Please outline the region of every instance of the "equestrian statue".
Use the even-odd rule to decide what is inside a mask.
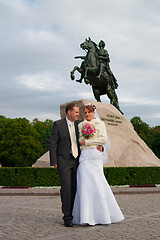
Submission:
[[[101,40],[98,45],[89,38],[82,43],[80,45],[81,48],[86,51],[86,56],[77,56],[74,58],[79,59],[77,58],[83,59],[83,60],[80,67],[76,66],[74,68],[71,72],[70,75],[71,79],[73,80],[75,79],[74,72],[77,71],[81,74],[80,79],[75,81],[82,83],[83,78],[86,84],[90,84],[92,87],[93,92],[94,96],[97,101],[97,102],[101,102],[100,97],[102,95],[108,94],[107,95],[110,100],[110,104],[114,106],[123,114],[119,107],[118,99],[117,95],[115,91],[118,87],[118,83],[109,66],[110,60],[108,52],[104,49],[105,45],[105,41]]]

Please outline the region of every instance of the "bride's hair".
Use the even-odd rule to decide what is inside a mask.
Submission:
[[[96,110],[96,106],[92,104],[87,104],[89,105],[84,105],[83,110],[84,112],[84,109],[88,109],[89,111],[94,112]]]

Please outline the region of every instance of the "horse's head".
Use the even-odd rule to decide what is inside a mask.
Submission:
[[[95,48],[94,44],[91,40],[90,37],[87,41],[87,38],[84,42],[80,44],[80,46],[83,50],[87,49],[85,50],[90,50],[94,48]]]

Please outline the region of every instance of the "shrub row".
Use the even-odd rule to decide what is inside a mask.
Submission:
[[[0,168],[0,186],[15,186],[13,187],[23,186],[34,187],[43,186],[47,187],[52,186],[59,186],[60,182],[58,174],[56,169],[54,168],[21,168],[23,167],[15,168],[8,168],[2,167],[4,168]],[[160,167],[116,167],[110,168],[104,168],[104,173],[106,178],[108,182],[111,186],[120,185],[151,185],[160,184]]]
[[[106,178],[108,182],[111,186],[120,185],[151,185],[160,184],[160,167],[117,167],[113,168],[104,168],[104,173]]]
[[[14,167],[14,168],[7,167],[5,168],[0,168],[0,186],[26,186],[30,187],[43,186],[47,187],[48,186],[59,186],[60,184],[59,177],[56,169],[52,168],[29,168],[31,167],[25,168],[20,167],[18,168]]]

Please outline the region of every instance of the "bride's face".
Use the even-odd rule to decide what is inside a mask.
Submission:
[[[84,116],[87,121],[91,121],[94,117],[95,113],[93,110],[93,112],[88,110],[86,107],[84,110]]]

